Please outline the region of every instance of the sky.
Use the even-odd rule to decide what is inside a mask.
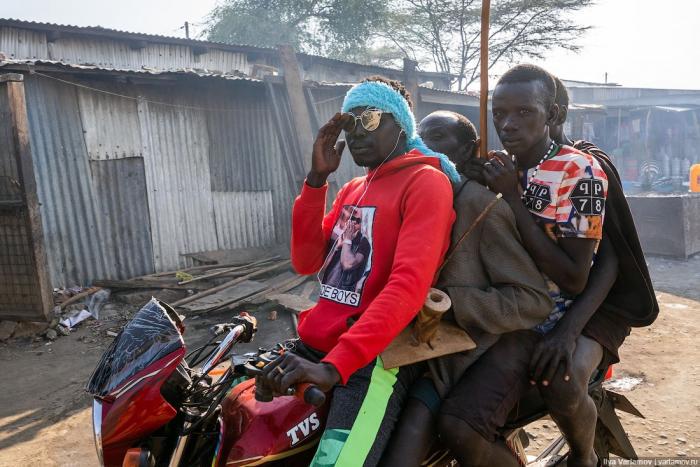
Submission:
[[[607,71],[609,81],[633,87],[700,89],[700,0],[598,0],[597,4],[578,14],[577,23],[594,26],[578,43],[583,47],[579,54],[563,51],[551,51],[542,61],[522,60],[538,64],[564,79],[603,82]],[[208,13],[217,4],[217,0],[26,0],[16,2],[2,0],[1,17],[84,26],[100,26],[128,31],[184,37],[182,26],[186,20],[190,23],[193,37],[200,31]]]

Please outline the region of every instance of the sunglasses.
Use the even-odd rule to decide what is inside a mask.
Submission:
[[[357,217],[351,217],[350,221],[357,223],[361,223],[361,218]]]
[[[348,120],[343,126],[343,130],[350,133],[356,130],[358,119],[365,130],[370,132],[376,130],[379,126],[381,121],[381,117],[384,111],[374,108],[368,108],[358,116],[350,112],[346,113],[352,117],[352,120]]]

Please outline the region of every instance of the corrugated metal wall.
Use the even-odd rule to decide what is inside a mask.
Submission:
[[[214,215],[209,165],[209,143],[204,112],[192,109],[167,107],[140,101],[139,106],[139,116],[143,140],[145,144],[144,162],[150,214],[155,266],[158,271],[172,269],[186,265],[186,258],[178,256],[182,253],[215,250],[217,242],[214,226]],[[183,105],[189,105],[188,100],[176,99]]]
[[[283,160],[265,87],[261,82],[182,79],[174,81],[140,80],[138,84],[118,84],[111,78],[67,77],[71,82],[126,96],[120,97],[55,81],[38,75],[28,75],[26,84],[31,134],[52,285],[57,286],[84,284],[99,278],[124,278],[188,265],[184,254],[211,250],[270,245],[289,241],[291,203],[299,188],[290,182]]]
[[[52,285],[57,286],[84,284],[98,278],[124,278],[187,266],[189,260],[183,255],[196,252],[287,243],[290,233],[291,206],[304,177],[301,158],[310,157],[310,150],[298,151],[291,123],[294,116],[280,83],[249,80],[220,80],[186,76],[176,78],[140,77],[126,82],[109,75],[88,75],[79,73],[59,75],[70,85],[41,75],[27,75],[26,85],[31,139]],[[307,97],[316,129],[340,108],[347,86],[322,86],[307,89]],[[347,151],[334,177],[329,200],[348,179],[364,174]],[[86,86],[114,94],[107,94],[76,85]]]
[[[32,150],[34,155],[35,173],[51,279],[54,286],[79,284],[95,278],[116,277],[115,261],[110,248],[106,248],[106,240],[114,238],[105,226],[105,217],[100,206],[100,198],[92,181],[90,168],[81,121],[76,88],[37,77],[29,76],[26,80],[26,94]]]
[[[223,111],[207,112],[207,125],[209,132],[210,147],[211,189],[215,195],[215,203],[217,193],[240,193],[239,200],[248,199],[254,193],[269,193],[272,211],[264,210],[266,220],[262,223],[254,222],[248,217],[237,218],[232,209],[216,212],[217,231],[221,232],[221,224],[234,225],[242,219],[247,223],[241,228],[255,237],[273,240],[277,243],[285,243],[289,240],[290,232],[291,202],[300,188],[290,182],[273,119],[269,96],[264,86],[258,83],[240,82],[235,86],[219,83],[207,86],[202,95],[207,107]],[[232,240],[219,234],[219,245],[233,245]],[[267,221],[271,215],[272,224]],[[227,249],[231,246],[220,246]]]

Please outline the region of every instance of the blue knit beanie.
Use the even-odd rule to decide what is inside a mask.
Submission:
[[[417,132],[417,127],[415,119],[406,99],[397,91],[390,86],[382,82],[372,81],[366,81],[352,87],[347,93],[344,99],[341,111],[346,112],[357,107],[373,107],[392,114],[395,120],[407,135],[407,146],[409,150],[416,149],[426,156],[439,158],[441,169],[452,182],[458,182],[460,177],[454,165],[446,155],[433,151],[427,147]]]

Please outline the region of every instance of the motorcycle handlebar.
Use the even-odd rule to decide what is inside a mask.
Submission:
[[[302,394],[304,401],[308,404],[318,407],[324,404],[326,399],[326,394],[316,386],[308,383],[304,383],[297,386],[296,391],[297,394]]]
[[[301,383],[289,388],[285,395],[301,397],[308,404],[318,407],[324,404],[326,400],[326,394],[315,385],[308,383]],[[271,402],[276,395],[275,395],[270,387],[265,383],[260,375],[256,375],[255,380],[255,400],[262,402]]]

